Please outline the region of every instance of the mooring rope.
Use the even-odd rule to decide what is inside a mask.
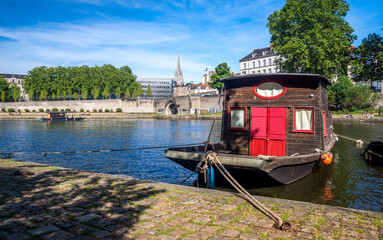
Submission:
[[[265,206],[257,200],[237,182],[227,170],[224,166],[219,160],[215,152],[210,151],[205,154],[204,158],[201,162],[205,162],[205,165],[210,165],[214,164],[214,165],[225,178],[241,195],[245,199],[262,212],[269,217],[275,222],[274,226],[281,230],[286,230],[291,228],[291,224],[288,222],[284,222],[280,217]]]
[[[353,141],[357,143],[359,143],[361,140],[354,139],[346,136],[341,135],[337,133],[335,133],[337,137],[338,136],[341,137],[345,139]],[[362,142],[363,144],[363,141]]]
[[[57,152],[59,151],[53,152],[0,152],[0,155],[29,155],[33,154],[38,155],[42,155],[46,156],[49,154],[68,154],[85,153],[89,153],[110,152],[120,152],[125,151],[146,150],[155,149],[168,148],[183,147],[199,145],[204,144],[202,143],[192,143],[190,144],[186,144],[167,146],[156,146],[137,148],[132,148],[118,149],[98,150],[94,150],[74,151],[67,151]]]

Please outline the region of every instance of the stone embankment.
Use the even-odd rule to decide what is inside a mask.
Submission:
[[[0,239],[193,239],[346,239],[383,239],[383,213],[378,213],[285,200],[262,197],[256,197],[285,220],[289,221],[293,226],[289,231],[281,231],[273,228],[273,221],[255,209],[243,199],[232,193],[138,180],[130,177],[92,173],[48,166],[34,163],[0,159]]]
[[[116,113],[91,113],[88,115],[83,115],[80,113],[75,113],[73,114],[68,114],[68,116],[83,117],[87,119],[158,119],[181,120],[210,120],[214,119],[214,115],[189,114],[161,115],[163,114],[138,114]],[[14,114],[10,115],[9,113],[0,113],[0,120],[39,120],[42,116],[47,118],[48,114],[44,113],[28,113]],[[216,119],[221,119],[222,114],[218,114]]]

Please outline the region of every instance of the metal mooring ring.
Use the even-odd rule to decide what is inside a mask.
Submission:
[[[289,222],[283,222],[281,226],[279,228],[277,224],[278,224],[277,221],[274,225],[274,227],[278,228],[277,229],[285,231],[285,230],[289,230],[292,226]]]

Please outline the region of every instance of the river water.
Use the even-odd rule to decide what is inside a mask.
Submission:
[[[153,120],[110,119],[106,120],[87,120],[80,122],[63,122],[53,123],[34,120],[0,120],[0,152],[40,152],[127,149],[148,147],[169,146],[194,143],[201,143],[206,140],[213,121],[186,120]],[[277,185],[265,187],[248,186],[248,190],[253,194],[288,199],[383,212],[383,167],[371,166],[362,159],[360,155],[361,149],[357,149],[354,142],[347,140],[340,139],[333,148],[335,159],[331,165],[327,166],[321,165],[312,173],[298,181],[286,186]],[[121,152],[88,153],[76,154],[48,154],[47,156],[31,154],[27,155],[13,155],[12,158],[88,171],[127,175],[137,178],[178,184],[188,176],[191,172],[164,157],[164,149],[152,149]],[[361,139],[366,143],[372,140],[382,140],[383,130],[383,124],[334,123],[335,132],[357,139]],[[212,140],[218,143],[220,136],[220,120],[214,127]],[[196,175],[182,184],[192,186],[196,186]],[[232,189],[220,187],[220,189],[232,191]]]

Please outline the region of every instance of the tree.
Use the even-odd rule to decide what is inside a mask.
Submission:
[[[353,73],[356,75],[355,80],[358,81],[381,81],[383,78],[383,38],[376,33],[368,34],[368,37],[363,39],[361,44],[354,52],[352,64],[353,66]]]
[[[132,95],[132,96],[134,99],[137,98],[138,94],[137,88],[134,88]]]
[[[56,95],[58,99],[59,101],[61,97],[61,90],[59,89],[57,89],[57,94]]]
[[[233,75],[230,71],[230,67],[228,67],[227,63],[220,63],[215,69],[215,73],[211,76],[210,81],[209,83],[208,81],[209,86],[210,86],[215,89],[217,89],[220,91],[221,91],[222,85],[222,83],[218,82],[218,80],[223,78],[233,76]]]
[[[73,95],[74,99],[78,99],[79,98],[79,94],[78,96],[77,92],[73,92],[75,93]]]
[[[88,90],[84,85],[81,89],[81,95],[84,101],[85,99],[86,101],[88,94]]]
[[[40,101],[45,100],[47,99],[48,93],[46,89],[43,89],[40,94],[39,99]]]
[[[5,102],[6,96],[4,89],[2,92],[1,90],[1,101],[4,102]]]
[[[152,94],[152,92],[150,84],[148,84],[147,91],[146,92],[146,96],[151,96]]]
[[[3,75],[0,74],[0,86],[1,98],[2,102],[4,102],[8,100],[8,97],[10,92],[9,83],[5,80]]]
[[[108,86],[106,86],[103,91],[102,94],[103,97],[105,98],[109,98],[110,96],[110,90]]]
[[[51,96],[52,96],[52,100],[54,101],[56,97],[55,93],[53,92]]]
[[[16,84],[12,84],[11,89],[12,95],[12,99],[13,97],[14,102],[18,101],[19,98],[21,94],[20,93],[20,89]]]
[[[127,99],[129,99],[131,97],[130,90],[131,89],[127,88],[125,94],[124,98],[125,97]]]
[[[282,72],[297,72],[323,74],[330,78],[347,73],[347,66],[350,61],[350,48],[357,35],[353,35],[353,30],[345,19],[349,6],[345,0],[288,0],[280,12],[276,11],[269,16],[267,26],[272,36],[271,39],[273,49],[280,57],[277,63],[280,67]]]
[[[115,94],[116,98],[120,98],[121,94],[121,90],[120,87],[117,87],[115,91]]]
[[[91,92],[91,93],[93,97],[93,99],[97,99],[99,97],[100,93],[100,89],[97,87],[96,87],[92,89]]]
[[[137,96],[143,96],[144,95],[143,91],[142,86],[141,84],[138,84],[137,89]]]

